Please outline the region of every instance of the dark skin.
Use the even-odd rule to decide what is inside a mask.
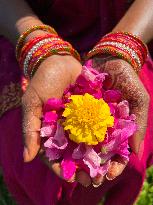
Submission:
[[[60,98],[62,95],[65,88],[71,83],[75,82],[76,78],[80,74],[82,65],[71,56],[53,56],[48,58],[42,63],[31,81],[27,90],[24,95],[22,100],[23,108],[23,130],[25,142],[24,157],[24,161],[27,162],[33,160],[40,150],[40,138],[39,134],[41,113],[42,104],[50,97],[55,97]],[[93,66],[103,72],[104,71],[109,73],[111,80],[110,88],[115,88],[121,90],[125,98],[130,102],[131,108],[131,112],[137,116],[137,121],[139,125],[139,131],[130,139],[130,146],[135,153],[138,153],[140,144],[144,137],[147,124],[147,117],[149,102],[149,95],[131,66],[126,62],[120,59],[106,59],[101,56],[93,58]],[[0,19],[0,25],[2,28],[3,34],[7,36],[15,43],[17,36],[33,25],[39,25],[43,23],[37,17],[23,0],[0,0],[3,6],[1,6],[0,15],[3,15]],[[143,41],[147,43],[152,39],[153,35],[153,11],[152,13],[153,4],[152,0],[136,0],[127,12],[126,14],[112,31],[128,31],[140,36]],[[110,167],[106,176],[107,179],[111,180],[120,175],[126,166],[127,162],[120,158],[111,163]],[[97,185],[104,181],[105,177],[98,176],[92,180],[87,173],[81,171],[76,173],[70,181],[76,180],[86,187],[92,182]],[[45,159],[43,159],[48,166],[60,177],[60,167],[59,163],[50,163]],[[39,35],[40,34],[44,34],[43,30],[32,33],[26,40]],[[3,18],[4,14],[8,14],[8,18]],[[19,7],[23,9],[18,10]]]

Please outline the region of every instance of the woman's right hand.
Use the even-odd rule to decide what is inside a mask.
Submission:
[[[71,56],[63,56],[55,55],[48,58],[42,63],[32,79],[22,99],[23,115],[23,123],[24,145],[25,143],[23,156],[26,163],[34,159],[38,153],[40,149],[40,135],[39,131],[41,126],[42,108],[44,102],[46,102],[48,98],[54,97],[59,98],[63,95],[64,90],[71,84],[74,83],[77,77],[81,73],[82,66],[76,59]],[[90,184],[90,178],[85,172],[81,171],[80,173],[77,173],[77,181],[86,186],[86,185]],[[60,163],[51,163],[45,158],[42,160],[61,178],[60,169]],[[72,181],[75,179],[71,179]]]

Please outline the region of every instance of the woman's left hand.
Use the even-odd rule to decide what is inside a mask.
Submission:
[[[108,89],[117,89],[121,91],[124,99],[128,100],[128,101],[130,105],[130,112],[136,115],[136,122],[138,125],[138,131],[130,138],[129,143],[131,149],[134,153],[138,154],[140,145],[144,138],[147,125],[147,121],[149,102],[149,95],[146,90],[139,78],[139,77],[135,72],[130,64],[123,60],[109,56],[105,58],[97,57],[93,58],[93,67],[101,72],[105,72],[109,74],[109,80]],[[126,166],[128,162],[121,158],[119,158],[115,160],[117,161],[112,161],[107,174],[106,173],[106,177],[109,181],[115,178],[121,174]],[[97,177],[93,179],[93,183],[99,185],[97,184],[101,184],[104,180],[104,177],[100,176],[97,176]]]

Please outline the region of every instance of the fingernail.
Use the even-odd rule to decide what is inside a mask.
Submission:
[[[96,184],[92,183],[93,187],[96,188],[98,188],[101,184],[102,186],[102,183],[98,184]]]
[[[106,179],[109,181],[111,181],[116,178],[116,176],[112,177],[108,177],[106,174]]]

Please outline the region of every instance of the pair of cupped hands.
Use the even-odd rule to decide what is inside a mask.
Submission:
[[[22,100],[23,114],[23,119],[24,149],[23,156],[25,162],[29,162],[35,158],[37,154],[41,153],[41,145],[40,132],[39,132],[41,125],[42,109],[43,103],[47,101],[47,99],[53,97],[60,98],[63,94],[64,90],[71,84],[73,84],[78,76],[81,72],[82,67],[81,63],[77,61],[74,57],[70,56],[64,56],[54,55],[47,58],[39,67],[31,81],[26,91],[23,96]],[[136,116],[136,121],[139,127],[135,135],[131,137],[129,143],[132,151],[136,154],[138,154],[140,145],[144,138],[147,124],[147,118],[149,102],[149,96],[138,76],[133,69],[130,64],[129,64],[123,60],[116,58],[100,56],[93,58],[93,67],[101,72],[105,72],[109,74],[109,79],[110,77],[108,88],[113,89],[119,89],[122,93],[124,98],[129,101],[131,113],[134,113]],[[76,174],[68,181],[71,182],[76,181],[80,183],[87,188],[91,183],[96,186],[97,186],[105,182],[105,180],[112,180],[121,174],[126,166],[128,162],[120,158],[118,158],[111,162],[111,163],[106,176],[101,176],[99,175],[92,179],[87,173],[82,170],[78,170]],[[61,178],[62,178],[61,174],[60,163],[56,162],[50,162],[43,156],[45,155],[40,154],[41,158],[53,172]]]

